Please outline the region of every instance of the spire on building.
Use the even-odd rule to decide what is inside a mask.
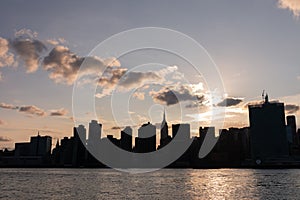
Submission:
[[[267,92],[265,98],[265,103],[269,103],[269,98]]]

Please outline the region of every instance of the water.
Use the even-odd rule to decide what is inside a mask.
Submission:
[[[132,174],[124,173],[109,169],[0,169],[0,199],[152,199],[254,199],[300,199],[300,170],[296,169],[280,170],[229,169],[166,169],[144,174]]]

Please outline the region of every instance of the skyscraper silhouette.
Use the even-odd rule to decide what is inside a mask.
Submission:
[[[156,127],[149,122],[147,124],[143,124],[138,130],[138,136],[136,139],[135,146],[136,144],[136,152],[141,153],[151,152],[156,150]]]
[[[91,120],[90,124],[89,122],[89,127],[88,142],[88,146],[93,147],[91,146],[97,145],[97,144],[100,140],[101,138],[102,124],[99,123],[95,120]]]
[[[132,128],[128,126],[126,127],[125,128],[125,129],[121,131],[121,148],[127,151],[132,151]]]
[[[269,102],[268,95],[266,95],[265,100],[262,104],[254,105],[248,105],[249,113],[251,141],[252,156],[255,161],[259,164],[270,159],[276,158],[283,157],[288,155],[288,146],[286,134],[285,122],[284,103],[273,103]]]
[[[162,124],[161,122],[160,137],[160,147],[162,147],[166,145],[170,142],[170,140],[168,132],[168,125],[166,121],[166,114],[164,109]]]

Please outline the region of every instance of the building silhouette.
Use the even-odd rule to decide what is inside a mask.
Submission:
[[[89,124],[89,129],[88,140],[87,145],[92,148],[96,146],[99,142],[101,138],[102,126],[102,124],[98,123],[97,120],[91,120],[91,122]]]
[[[190,124],[173,124],[172,127],[172,136],[173,140],[177,135],[178,140],[189,140],[190,138]]]
[[[288,144],[286,134],[284,104],[275,102],[269,102],[267,94],[263,103],[255,105],[248,105],[249,113],[251,141],[252,158],[259,164],[262,162],[272,159],[276,159],[282,157],[288,156]]]
[[[156,127],[149,122],[147,123],[142,125],[138,130],[138,137],[135,138],[135,152],[139,153],[143,153],[152,152],[156,150]]]
[[[128,126],[124,128],[125,129],[121,131],[121,138],[120,145],[122,149],[130,152],[131,150],[132,152],[132,128]]]
[[[160,134],[160,144],[159,148],[161,148],[165,146],[170,142],[172,138],[169,135],[168,129],[168,125],[166,119],[166,114],[164,109],[163,117],[161,125]]]

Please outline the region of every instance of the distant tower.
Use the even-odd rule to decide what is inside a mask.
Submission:
[[[98,123],[96,120],[92,120],[89,124],[88,139],[88,145],[94,146],[92,145],[96,144],[100,141],[101,137],[102,124]]]
[[[168,136],[168,125],[166,121],[166,117],[165,110],[164,110],[162,123],[161,124],[161,140],[163,140],[167,138]]]

